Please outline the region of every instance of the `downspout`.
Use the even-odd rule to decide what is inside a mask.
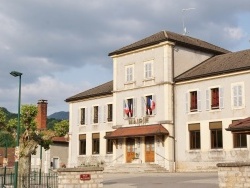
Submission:
[[[172,112],[173,116],[173,144],[174,154],[173,152],[174,156],[174,172],[176,172],[176,141],[175,134],[176,136],[175,131],[176,130],[175,123],[175,89],[174,74],[174,69],[175,71],[174,66],[174,46],[172,46],[172,91],[173,105],[172,103],[173,107],[173,114]]]

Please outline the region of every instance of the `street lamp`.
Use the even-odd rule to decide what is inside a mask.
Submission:
[[[19,77],[19,89],[18,106],[18,117],[17,134],[16,139],[15,156],[15,166],[14,183],[14,188],[17,188],[18,173],[18,169],[19,153],[19,143],[20,127],[20,111],[21,95],[21,77],[22,73],[15,71],[13,71],[9,73],[11,74],[11,75],[15,77]]]

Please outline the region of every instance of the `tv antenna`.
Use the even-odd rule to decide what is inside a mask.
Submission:
[[[184,19],[184,12],[191,10],[194,10],[196,8],[184,8],[186,9],[182,9],[182,19],[183,31],[183,35],[186,35],[187,34],[187,30],[185,26]]]

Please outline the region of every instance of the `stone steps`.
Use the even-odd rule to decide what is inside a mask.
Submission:
[[[157,164],[149,164],[147,163],[143,164],[139,164],[127,163],[125,164],[116,164],[112,166],[106,166],[104,169],[104,173],[167,173],[168,171],[164,168],[162,167]]]

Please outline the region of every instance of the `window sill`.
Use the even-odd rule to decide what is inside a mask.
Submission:
[[[249,149],[246,147],[241,147],[243,148],[236,147],[238,148],[233,148],[233,150],[237,150],[242,151],[243,150],[247,151]]]
[[[148,78],[144,78],[143,81],[144,82],[155,80],[155,77],[152,77]]]
[[[127,81],[129,82],[125,82],[124,85],[130,85],[135,84],[135,81]]]
[[[240,106],[242,107],[232,107],[232,110],[241,110],[245,108],[245,106]]]
[[[186,151],[189,153],[197,153],[201,152],[201,149],[191,149]]]

